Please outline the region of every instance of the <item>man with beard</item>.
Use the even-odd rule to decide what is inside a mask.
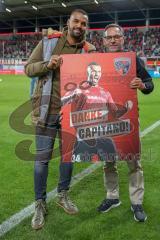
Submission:
[[[84,40],[88,24],[88,16],[86,12],[80,9],[76,9],[71,14],[67,24],[67,30],[62,33],[56,32],[48,36],[48,39],[43,39],[37,46],[32,53],[25,67],[26,74],[30,77],[39,77],[33,98],[33,117],[32,119],[36,125],[36,150],[37,148],[34,171],[34,186],[36,203],[35,204],[35,212],[31,224],[33,229],[39,229],[43,227],[45,220],[45,215],[47,214],[46,201],[46,194],[48,170],[48,163],[51,158],[55,140],[56,134],[61,135],[60,114],[61,105],[60,94],[60,66],[62,62],[62,57],[59,55],[66,54],[76,54],[95,51],[95,47]],[[69,198],[68,192],[72,174],[72,163],[63,163],[63,157],[61,153],[60,172],[60,177],[58,185],[58,199],[57,203],[69,214],[74,214],[78,213],[78,209]],[[61,138],[60,140],[60,148],[61,146]]]
[[[131,209],[133,212],[135,221],[143,222],[148,218],[144,211],[142,206],[144,191],[144,186],[143,171],[139,160],[135,160],[126,161],[129,169],[129,192],[131,203]],[[107,212],[111,209],[119,206],[121,203],[119,199],[119,193],[118,174],[117,169],[116,162],[111,162],[113,163],[106,162],[104,168],[104,181],[106,188],[107,192],[106,199],[104,199],[98,208],[98,212]],[[123,30],[119,25],[115,24],[111,24],[106,27],[104,33],[104,45],[106,49],[106,52],[124,52],[124,34]],[[147,71],[145,70],[143,62],[140,58],[136,57],[136,70],[137,76],[131,80],[130,86],[132,89],[136,89],[140,90],[143,94],[148,94],[153,91],[154,86],[151,78]]]

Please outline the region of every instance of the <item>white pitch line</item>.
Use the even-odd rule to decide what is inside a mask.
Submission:
[[[3,222],[2,223],[0,226],[0,237],[7,233],[9,231],[20,223],[26,218],[31,216],[34,212],[35,203],[32,203],[32,204],[23,209],[17,213],[11,216],[10,218]],[[97,163],[93,164],[78,174],[72,177],[72,179],[71,186],[75,185],[85,177],[92,173],[98,168],[101,166],[102,166],[102,162]],[[160,125],[160,120],[159,120],[152,125],[141,132],[140,137],[142,138],[152,131],[157,127]],[[51,201],[52,200],[56,197],[57,193],[57,189],[56,188],[47,194],[47,202]]]
[[[23,209],[17,213],[11,216],[10,218],[3,222],[2,223],[0,226],[0,237],[2,236],[20,223],[26,218],[30,216],[34,213],[35,205],[35,203],[32,203],[32,204]],[[71,187],[77,183],[82,180],[82,179],[88,175],[93,172],[102,165],[102,162],[98,162],[100,163],[93,164],[84,170],[80,173],[72,177]],[[47,194],[47,202],[48,202],[54,199],[57,195],[57,187]]]
[[[142,138],[147,134],[151,132],[153,130],[160,125],[160,120],[156,122],[149,127],[144,130],[144,131],[140,133],[140,137]]]

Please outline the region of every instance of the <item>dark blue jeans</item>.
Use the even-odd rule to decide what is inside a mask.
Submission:
[[[67,162],[67,163],[62,162],[61,145],[61,126],[59,122],[59,116],[60,115],[56,114],[55,115],[51,115],[49,116],[45,127],[36,126],[36,156],[34,170],[34,184],[35,196],[35,200],[42,199],[46,199],[47,180],[48,174],[48,169],[49,161],[52,157],[52,154],[56,137],[58,134],[59,142],[61,159],[60,160],[60,164],[59,168],[60,174],[58,186],[57,190],[59,192],[63,190],[68,190],[69,188],[70,183],[72,175],[73,164],[71,162]]]

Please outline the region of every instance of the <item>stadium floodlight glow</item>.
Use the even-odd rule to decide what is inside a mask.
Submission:
[[[38,9],[36,6],[32,5],[32,8],[37,11]]]
[[[93,1],[97,4],[98,4],[100,3],[96,0]]]
[[[11,13],[11,10],[7,8],[5,10],[10,13]]]
[[[24,1],[25,4],[29,3],[27,2],[29,1]]]
[[[62,4],[61,2],[62,6],[66,8],[67,7],[65,3],[62,2]]]

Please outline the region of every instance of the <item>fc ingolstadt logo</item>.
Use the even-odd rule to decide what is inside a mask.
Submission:
[[[122,75],[122,76],[127,74],[130,68],[131,64],[131,60],[130,58],[122,57],[120,58],[115,58],[114,61],[114,65],[117,72],[121,75]]]

